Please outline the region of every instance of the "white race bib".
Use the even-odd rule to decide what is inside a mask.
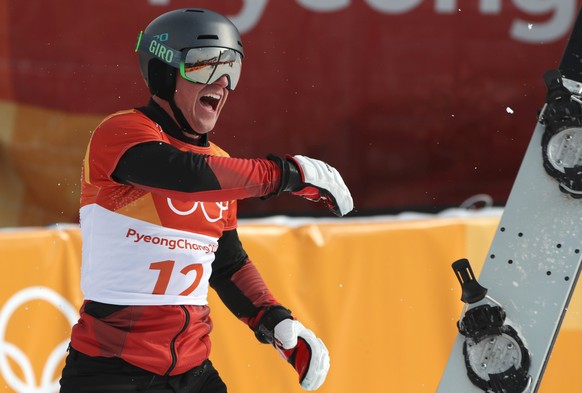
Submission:
[[[110,304],[125,305],[176,305],[180,304],[207,305],[208,282],[211,274],[211,267],[218,245],[218,239],[209,236],[163,227],[116,213],[94,204],[81,207],[82,248],[83,258],[81,282],[81,288],[86,299]]]

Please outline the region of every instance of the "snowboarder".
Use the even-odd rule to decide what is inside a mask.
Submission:
[[[84,160],[80,212],[83,249],[81,286],[84,296],[78,323],[73,327],[70,348],[60,382],[62,393],[140,391],[194,393],[225,393],[227,388],[209,359],[212,323],[206,297],[210,285],[229,309],[254,332],[260,342],[272,344],[298,373],[301,386],[307,390],[315,390],[324,382],[330,365],[328,352],[324,344],[275,299],[241,244],[237,232],[237,200],[252,197],[271,197],[286,192],[323,203],[341,217],[354,209],[351,195],[338,172],[326,163],[303,156],[269,157],[265,159],[234,159],[208,139],[231,92],[237,87],[244,54],[239,31],[226,17],[206,9],[179,9],[164,14],[153,20],[140,35],[137,47],[141,71],[152,96],[147,105],[109,115],[93,132]]]

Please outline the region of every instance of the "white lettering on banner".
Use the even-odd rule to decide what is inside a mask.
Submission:
[[[459,11],[458,0],[435,0],[435,10],[439,13],[455,13]],[[501,0],[479,0],[479,11],[484,14],[497,14],[501,12]]]
[[[514,6],[524,13],[535,16],[546,14],[551,15],[547,21],[533,23],[527,20],[515,19],[508,34],[514,40],[527,43],[545,43],[557,40],[565,36],[570,29],[574,18],[577,4],[576,0],[511,0]],[[228,16],[238,28],[242,34],[250,32],[260,21],[269,0],[244,0],[239,14]],[[378,12],[386,14],[401,14],[412,11],[426,0],[365,0],[369,7]],[[311,11],[324,13],[329,12],[335,12],[349,7],[353,0],[295,0],[298,4]],[[459,12],[462,8],[459,0],[429,0],[434,2],[434,9],[437,14],[450,14]],[[499,0],[477,0],[479,9],[482,14],[494,15],[502,13],[502,6],[510,3]],[[155,6],[168,6],[172,0],[148,0],[149,4]]]
[[[268,0],[244,0],[242,9],[238,15],[228,15],[229,19],[234,23],[242,34],[246,33],[252,30],[258,23],[261,17],[268,2]]]
[[[402,14],[408,12],[412,10],[422,3],[422,0],[367,0],[367,2],[371,8],[379,12],[389,14]]]
[[[71,327],[75,324],[78,317],[78,312],[69,301],[48,287],[28,287],[16,293],[5,303],[0,311],[0,372],[7,385],[16,393],[55,393],[59,391],[58,379],[51,379],[56,375],[61,376],[57,369],[61,364],[66,354],[69,341],[69,337],[55,347],[46,360],[39,382],[35,374],[30,359],[22,350],[15,345],[6,341],[6,334],[8,322],[14,313],[25,303],[37,299],[43,300],[51,304],[65,316]],[[13,370],[8,358],[18,365],[23,376],[24,380],[19,377]]]
[[[212,218],[208,215],[207,210],[203,202],[194,202],[193,206],[189,210],[183,211],[176,208],[173,204],[171,199],[167,198],[168,205],[172,211],[176,214],[183,216],[189,215],[195,212],[199,206],[208,222],[216,222],[223,218],[223,211],[228,210],[229,206],[229,202],[215,202],[219,210],[219,214],[217,218]]]
[[[298,3],[302,5],[306,8],[318,12],[333,12],[338,11],[345,8],[349,6],[351,0],[297,0]]]
[[[519,41],[534,43],[557,40],[563,37],[570,29],[575,17],[577,4],[576,0],[513,0],[516,7],[525,12],[538,15],[553,12],[553,18],[545,24],[534,24],[519,20],[513,22],[510,33],[511,37]]]

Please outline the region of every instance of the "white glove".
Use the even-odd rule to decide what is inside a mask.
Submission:
[[[301,196],[312,201],[323,201],[336,215],[343,216],[353,210],[354,206],[351,194],[338,171],[326,163],[318,160],[299,155],[287,156],[287,159],[291,160],[299,167],[302,178],[302,183],[299,188],[292,191],[292,194]]]
[[[299,321],[291,319],[285,319],[277,324],[274,329],[275,346],[283,358],[289,362],[299,374],[299,381],[303,389],[308,390],[317,390],[324,382],[330,367],[330,360],[328,351],[321,339],[317,338],[313,332],[302,325]]]

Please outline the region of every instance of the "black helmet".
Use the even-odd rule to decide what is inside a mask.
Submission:
[[[239,31],[229,19],[218,13],[206,9],[186,8],[171,11],[161,15],[152,21],[143,32],[143,37],[153,37],[159,41],[171,51],[180,52],[184,49],[206,47],[217,47],[235,50],[243,56],[243,49]],[[173,101],[178,64],[170,65],[158,58],[138,42],[139,60],[141,72],[151,93],[169,101]]]

